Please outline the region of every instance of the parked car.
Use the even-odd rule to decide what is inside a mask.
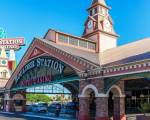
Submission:
[[[56,107],[59,105],[61,108],[61,104],[59,103],[53,103],[49,106],[48,107],[48,111],[52,113],[55,113],[56,111]]]
[[[48,103],[43,103],[45,102],[42,103],[38,103],[38,105],[43,106],[47,108],[48,107]]]
[[[46,107],[42,105],[32,105],[32,111],[35,112],[47,112],[47,107]]]
[[[74,109],[75,103],[73,102],[68,102],[65,106],[65,108],[70,109]]]

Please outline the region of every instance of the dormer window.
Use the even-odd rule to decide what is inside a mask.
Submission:
[[[106,13],[106,11],[103,7],[102,9],[102,14],[105,15]]]
[[[95,8],[94,9],[94,10],[95,15],[98,11],[97,7]]]
[[[94,15],[92,13],[92,9],[90,12],[90,16]]]

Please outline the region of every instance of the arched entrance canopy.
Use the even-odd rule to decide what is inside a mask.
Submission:
[[[57,76],[60,77],[63,67],[64,65],[65,74],[62,74],[68,76],[67,74],[71,74],[71,72],[74,76],[74,80],[80,79],[78,73],[83,72],[87,69],[90,69],[96,67],[91,63],[90,63],[87,61],[71,54],[70,55],[68,51],[63,51],[50,44],[49,44],[43,40],[35,38],[26,52],[17,68],[14,72],[9,80],[6,85],[6,90],[10,90],[12,88],[17,88],[18,90],[17,83],[22,79],[26,79],[24,78],[23,78],[26,73],[23,72],[26,67],[28,66],[32,68],[35,64],[38,64],[40,60],[38,59],[42,59],[41,62],[44,58],[47,61],[51,60],[52,61],[55,63],[55,67],[53,64],[53,69],[58,69],[53,71],[57,72],[60,73],[60,75]],[[62,83],[67,82],[71,79],[65,77],[65,81],[63,75],[63,79],[57,78],[57,80],[55,76],[55,80],[52,82],[51,80],[51,83]],[[34,70],[38,71],[38,67],[37,68],[36,66]],[[26,77],[28,76],[29,79],[30,73]],[[40,78],[42,79],[46,79],[48,78]],[[44,68],[43,66],[43,69],[46,69],[46,67]],[[29,72],[30,70],[29,71],[27,70],[26,72]],[[21,72],[25,74],[21,74]],[[20,75],[23,75],[24,76],[20,76]],[[19,74],[20,77],[18,77]],[[48,77],[49,81],[50,79]],[[59,69],[56,68],[58,67]],[[33,82],[34,84],[34,79]],[[50,74],[50,71],[49,72]],[[53,73],[54,75],[54,72]]]
[[[33,59],[26,64],[20,71],[17,75],[15,79],[15,81],[12,87],[12,90],[26,89],[32,87],[45,85],[52,84],[63,83],[73,81],[78,81],[79,79],[79,78],[75,71],[70,67],[61,61],[58,60],[53,57],[45,56],[41,56],[43,57],[40,57]]]

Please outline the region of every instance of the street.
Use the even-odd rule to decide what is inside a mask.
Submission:
[[[15,113],[17,114],[9,113],[0,113],[0,120],[36,120],[34,119],[39,120],[66,120],[68,119],[54,118],[40,116],[38,116],[23,114],[19,114]]]
[[[13,114],[14,115],[8,114],[0,114],[0,120],[35,120],[35,117],[26,117],[21,115]],[[36,120],[53,120],[51,119],[37,118],[36,116]]]

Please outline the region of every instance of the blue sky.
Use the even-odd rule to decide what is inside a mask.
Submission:
[[[0,27],[3,27],[7,33],[7,37],[25,37],[26,45],[21,50],[16,53],[17,61],[19,61],[22,56],[34,37],[43,37],[49,28],[55,29],[64,32],[79,36],[83,33],[84,23],[87,17],[86,9],[90,6],[92,0],[0,0]],[[113,8],[110,12],[115,24],[115,30],[120,36],[118,43],[120,45],[135,41],[150,36],[150,0],[106,0],[107,4]]]

